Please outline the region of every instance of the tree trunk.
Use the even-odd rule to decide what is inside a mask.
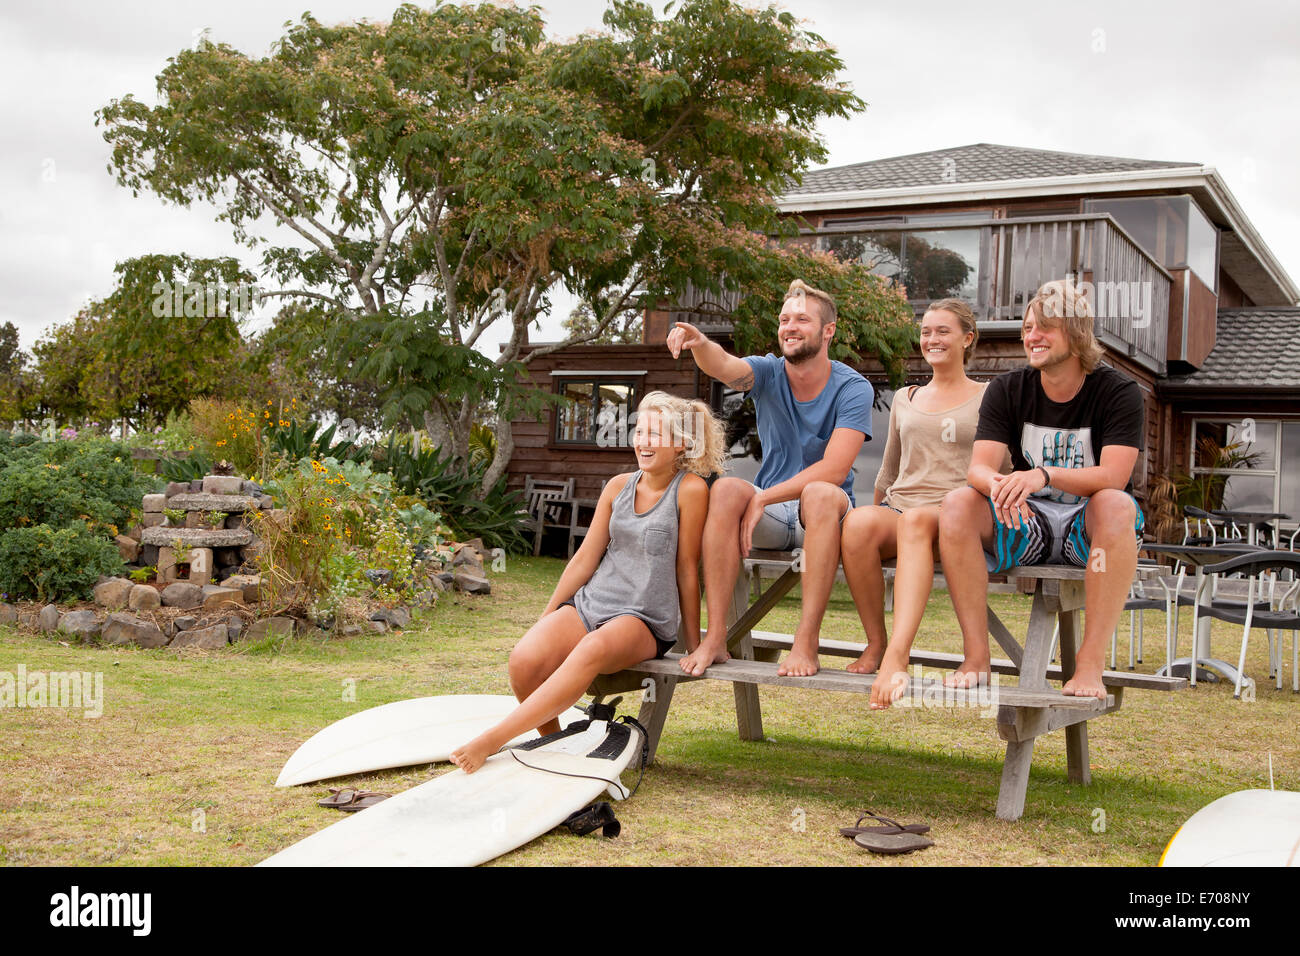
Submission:
[[[494,430],[496,437],[496,451],[494,457],[485,474],[481,486],[481,494],[485,497],[492,488],[506,471],[514,450],[513,436],[510,421],[505,420],[505,416],[499,416]]]

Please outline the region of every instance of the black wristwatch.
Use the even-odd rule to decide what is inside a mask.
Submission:
[[[1045,467],[1043,466],[1038,466],[1038,470],[1040,470],[1043,474],[1045,479],[1045,483],[1044,487],[1050,486],[1051,482],[1050,476]]]

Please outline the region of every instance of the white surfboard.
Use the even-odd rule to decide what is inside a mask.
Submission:
[[[472,775],[456,769],[333,824],[261,862],[261,866],[473,866],[491,859],[543,835],[610,788],[619,798],[627,795],[618,777],[621,771],[640,756],[642,733],[631,725],[595,720],[584,730],[540,744],[536,741],[493,755]]]
[[[1300,793],[1288,791],[1253,789],[1232,793],[1216,800],[1195,813],[1176,833],[1163,854],[1159,865],[1168,867],[1264,866],[1273,867],[1300,867]]]
[[[360,773],[446,761],[453,750],[493,726],[519,705],[511,695],[446,695],[398,701],[361,711],[331,724],[303,743],[287,762],[275,783],[278,788]],[[562,726],[584,718],[583,712],[572,708],[559,717]],[[511,743],[537,738],[536,730],[530,730]]]

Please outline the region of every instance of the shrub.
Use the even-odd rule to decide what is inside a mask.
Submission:
[[[264,440],[263,427],[270,423],[271,409],[264,409],[265,420],[254,410],[226,400],[204,398],[193,401],[189,407],[193,430],[201,440],[201,450],[217,459],[229,460],[241,474],[260,474],[263,468]]]
[[[414,451],[394,436],[376,460],[376,466],[392,475],[395,487],[404,494],[417,496],[441,516],[459,541],[479,537],[487,547],[516,551],[523,550],[526,544],[522,529],[524,501],[517,492],[507,490],[504,475],[484,497],[479,491],[488,466],[485,462],[463,466],[450,456],[443,456],[438,448],[424,447]]]
[[[134,471],[128,451],[124,446],[101,439],[84,439],[76,441],[39,443],[18,449],[0,464],[0,527],[33,527],[44,524],[56,529],[82,523],[112,535],[129,522],[133,510],[139,506],[141,496],[152,489],[154,481]]]
[[[100,575],[117,574],[124,570],[119,551],[113,543],[92,533],[84,524],[57,529],[43,524],[35,527],[10,528],[0,536],[0,589],[14,599],[33,599],[41,602],[88,598]]]

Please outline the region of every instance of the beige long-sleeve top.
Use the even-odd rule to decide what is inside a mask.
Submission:
[[[874,487],[883,493],[885,503],[901,511],[920,506],[938,505],[948,492],[965,484],[982,400],[987,383],[974,396],[957,406],[937,412],[927,412],[916,409],[911,400],[912,387],[895,392],[882,464]],[[1010,471],[1009,455],[999,470],[1004,474]]]

